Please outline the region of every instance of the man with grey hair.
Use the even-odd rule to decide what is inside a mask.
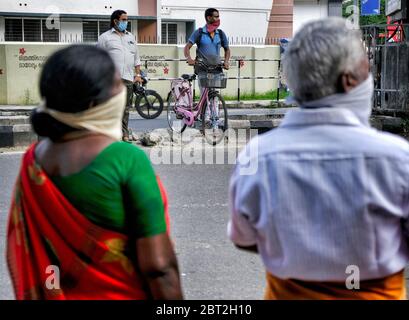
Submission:
[[[409,260],[409,144],[402,138],[372,129],[369,124],[373,91],[373,79],[369,71],[369,64],[358,31],[348,28],[344,19],[331,18],[307,23],[291,42],[285,54],[284,71],[289,86],[299,107],[288,112],[278,128],[253,139],[239,157],[230,182],[230,194],[231,216],[228,227],[228,235],[237,247],[259,253],[267,271],[266,299],[406,299],[404,269]],[[256,160],[258,169],[254,175],[241,175],[241,169]],[[248,151],[259,149],[256,155]]]

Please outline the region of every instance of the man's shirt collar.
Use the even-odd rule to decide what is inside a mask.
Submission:
[[[363,126],[356,115],[351,111],[347,109],[339,108],[328,107],[324,108],[300,108],[291,110],[287,112],[280,126],[280,127],[299,126],[324,125],[326,124],[331,125],[360,126]]]
[[[207,29],[207,24],[202,28],[203,32],[204,33],[209,33]],[[217,29],[216,28],[215,33],[219,33],[219,29]]]
[[[113,26],[111,29],[111,33],[113,33],[117,31]],[[129,34],[129,32],[127,31],[125,31],[124,34]]]

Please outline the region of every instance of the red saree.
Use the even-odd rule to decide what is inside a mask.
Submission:
[[[92,223],[72,206],[53,184],[42,169],[35,163],[34,154],[35,145],[32,145],[24,156],[19,178],[16,183],[10,211],[7,240],[7,260],[15,293],[17,299],[88,299],[147,299],[148,295],[141,277],[126,253],[127,238],[124,234],[104,229]],[[166,220],[168,223],[167,200],[165,191],[158,177],[158,181],[165,206]],[[57,266],[60,274],[54,273]]]

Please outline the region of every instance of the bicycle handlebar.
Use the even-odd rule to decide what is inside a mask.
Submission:
[[[212,71],[216,70],[220,68],[224,68],[224,64],[220,62],[221,63],[213,64],[209,64],[202,60],[196,60],[194,64],[203,67],[208,71]]]

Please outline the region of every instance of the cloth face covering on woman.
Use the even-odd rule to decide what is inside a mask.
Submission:
[[[126,89],[124,88],[121,92],[104,103],[81,112],[73,113],[67,113],[47,108],[46,101],[43,101],[41,105],[38,109],[38,112],[43,112],[48,114],[59,121],[74,128],[87,130],[104,134],[113,138],[116,140],[121,140],[122,134],[122,116],[126,101]]]

